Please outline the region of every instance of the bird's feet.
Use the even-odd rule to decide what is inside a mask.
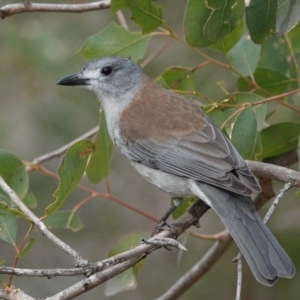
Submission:
[[[171,234],[174,239],[177,239],[178,235],[177,234],[176,228],[172,225],[168,224],[166,221],[162,220],[160,220],[157,224],[157,226],[155,230],[152,234],[151,236],[153,236],[164,230],[169,230]]]

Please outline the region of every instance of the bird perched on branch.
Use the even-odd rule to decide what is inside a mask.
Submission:
[[[185,196],[194,195],[198,196],[217,213],[231,234],[244,256],[257,280],[264,285],[273,285],[278,277],[292,278],[296,271],[291,260],[257,213],[250,196],[261,191],[259,184],[249,168],[230,141],[200,108],[198,104],[182,96],[162,87],[146,75],[144,71],[139,65],[128,59],[116,57],[106,57],[86,63],[80,72],[61,79],[57,84],[71,86],[81,86],[94,92],[101,104],[105,112],[109,134],[113,142],[120,152],[128,158],[135,169],[150,182],[169,194],[173,199],[175,204],[164,217],[163,222],[179,204]]]

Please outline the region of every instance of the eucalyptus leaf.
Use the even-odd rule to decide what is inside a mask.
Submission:
[[[300,2],[296,0],[278,0],[278,5],[276,23],[276,34],[283,34],[287,33],[297,25],[300,19]]]
[[[248,6],[246,6],[246,19],[248,28],[252,39],[255,43],[259,44],[263,43],[265,39],[275,32],[276,20],[277,5],[278,5],[277,1],[271,0],[250,0]]]
[[[92,153],[86,169],[86,173],[88,177],[93,183],[97,183],[101,181],[109,172],[110,162],[112,150],[112,143],[109,136],[104,112],[102,110],[100,120],[100,128],[95,140],[96,150]]]
[[[171,89],[179,91],[194,91],[195,89],[195,81],[194,70],[180,67],[171,67],[164,71],[160,76],[166,83]]]
[[[296,149],[299,141],[300,127],[300,123],[287,122],[285,123],[280,123],[272,125],[265,129],[261,133],[262,152],[257,159],[261,160],[272,157],[280,155],[294,149]]]
[[[83,224],[77,212],[69,211],[59,211],[50,215],[44,220],[44,224],[49,228],[60,228],[69,229],[73,231],[74,232],[78,231],[83,228]]]
[[[259,61],[261,46],[256,44],[250,39],[248,34],[245,33],[235,46],[230,50],[229,55],[232,67],[244,76],[252,76],[256,68]]]
[[[30,239],[27,243],[25,247],[23,249],[18,255],[17,257],[20,258],[24,257],[27,253],[28,255],[28,253],[33,246],[36,241],[35,239],[31,238]]]
[[[142,0],[144,1],[136,0],[130,0],[132,1],[124,0],[111,0],[111,9],[114,14],[119,10],[123,8],[128,8],[131,12],[132,18],[137,24],[141,26],[143,34],[151,33],[153,31],[163,24],[163,16],[162,7],[154,5],[153,0]]]
[[[69,195],[72,191],[80,182],[85,170],[88,159],[90,155],[95,149],[95,145],[87,139],[84,139],[73,144],[66,152],[57,172],[59,176],[59,185],[57,189],[54,193],[55,201],[46,208],[46,214],[48,215],[59,209],[63,204]]]
[[[120,56],[130,58],[134,61],[138,61],[140,59],[144,56],[148,46],[150,39],[150,35],[143,35],[138,32],[131,32],[127,31],[124,27],[118,25],[112,22],[107,26],[100,32],[90,37],[87,41],[78,52],[89,59],[93,59],[105,56]]]
[[[18,225],[17,218],[15,215],[9,212],[5,211],[0,208],[0,239],[10,244],[15,245],[15,242]]]
[[[254,78],[257,84],[262,88],[273,95],[277,95],[286,92],[290,82],[288,78],[282,74],[278,72],[268,69],[261,68],[257,68],[254,74]],[[247,92],[252,90],[253,86],[243,78],[239,78],[238,81],[238,88],[240,91]],[[262,94],[262,92],[258,90],[256,91],[258,94]],[[247,78],[250,79],[250,77]]]
[[[238,151],[244,159],[252,159],[256,143],[258,133],[257,130],[257,122],[253,107],[250,106],[245,108],[237,117],[232,131],[232,136],[231,140],[233,144]]]
[[[188,43],[194,47],[205,47],[215,43],[229,34],[235,27],[242,18],[244,14],[244,0],[238,0],[218,1],[210,0],[205,1],[193,0],[189,0],[187,4],[184,20],[185,35]]]
[[[0,174],[9,186],[15,191],[18,196],[22,199],[24,198],[28,191],[29,183],[29,178],[25,168],[25,166],[21,159],[12,153],[6,150],[0,149]],[[7,195],[2,190],[0,187],[0,194]]]

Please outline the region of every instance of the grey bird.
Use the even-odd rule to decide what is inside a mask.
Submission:
[[[81,86],[94,92],[105,112],[109,134],[116,148],[128,158],[135,169],[150,182],[173,197],[177,206],[184,196],[195,195],[199,197],[217,213],[229,231],[248,263],[255,277],[261,284],[272,286],[279,277],[290,278],[294,276],[295,270],[293,263],[257,213],[250,196],[261,191],[260,185],[245,162],[229,140],[201,109],[198,104],[169,90],[164,89],[147,75],[139,65],[128,59],[116,57],[106,57],[86,63],[80,72],[61,79],[57,84],[71,86]]]

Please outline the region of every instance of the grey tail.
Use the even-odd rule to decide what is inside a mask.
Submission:
[[[252,201],[250,197],[241,195],[202,183],[197,182],[196,194],[204,201],[214,209],[221,219],[229,231],[231,235],[240,249],[250,267],[256,279],[261,283],[268,286],[272,286],[279,277],[288,278],[292,278],[295,274],[295,268],[290,258],[280,245],[274,236],[266,226],[256,211]]]

